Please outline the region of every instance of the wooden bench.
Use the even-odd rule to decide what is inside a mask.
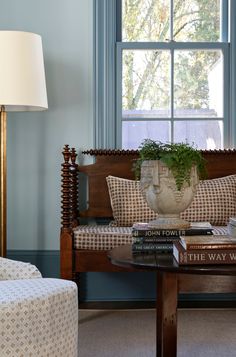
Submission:
[[[138,151],[134,150],[94,150],[84,151],[82,155],[90,155],[95,158],[95,162],[89,165],[78,165],[76,162],[77,155],[75,149],[70,149],[67,144],[63,151],[64,160],[62,164],[61,178],[62,188],[61,204],[62,212],[60,242],[61,278],[77,281],[81,272],[107,272],[130,271],[138,271],[133,268],[129,269],[113,266],[108,259],[106,250],[96,250],[74,249],[74,242],[73,229],[80,224],[80,219],[89,218],[100,218],[112,219],[112,212],[106,180],[107,175],[111,175],[130,179],[134,179],[134,175],[132,169],[133,160],[138,157]],[[236,277],[214,276],[210,276],[203,281],[195,275],[190,275],[186,274],[179,277],[180,292],[220,292],[224,293],[231,292],[236,292]],[[202,151],[207,162],[208,178],[216,178],[236,174],[236,150],[217,150],[215,151]],[[78,201],[79,191],[82,187],[79,181],[79,173],[84,173],[87,177],[88,201],[86,210],[80,211],[78,205]]]

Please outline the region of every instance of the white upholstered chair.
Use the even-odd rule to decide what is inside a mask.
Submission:
[[[0,257],[0,357],[26,357],[30,356],[35,357],[78,357],[78,294],[76,284],[70,281],[60,279],[42,278],[41,274],[35,266],[28,263],[19,262]]]

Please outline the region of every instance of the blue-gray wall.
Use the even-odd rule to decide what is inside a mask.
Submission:
[[[93,15],[93,0],[0,0],[0,30],[18,30],[34,32],[41,35],[43,44],[49,108],[46,112],[8,113],[7,145],[8,181],[8,235],[7,244],[9,250],[59,250],[60,208],[60,174],[61,152],[64,144],[74,145],[78,149],[93,147],[93,55]]]
[[[0,30],[18,30],[34,32],[42,35],[44,54],[49,107],[46,112],[24,113],[8,113],[8,156],[7,160],[8,166],[8,257],[15,259],[19,259],[36,264],[45,276],[59,277],[59,240],[60,218],[60,174],[61,152],[64,144],[68,143],[80,150],[93,147],[94,143],[93,70],[93,0],[0,0]],[[81,289],[82,297],[88,300],[143,300],[155,298],[155,277],[153,273],[148,274],[144,273],[132,275],[128,273],[101,274],[97,273],[82,274],[82,285]]]

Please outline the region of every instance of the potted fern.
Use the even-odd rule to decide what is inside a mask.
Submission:
[[[134,167],[136,177],[140,177],[140,186],[144,197],[151,209],[158,213],[158,220],[149,223],[150,228],[177,229],[185,229],[189,227],[190,223],[185,221],[180,218],[180,213],[186,209],[192,201],[198,185],[199,177],[206,176],[205,162],[200,151],[186,143],[167,143],[157,142],[146,138],[139,148],[139,157],[136,161]]]

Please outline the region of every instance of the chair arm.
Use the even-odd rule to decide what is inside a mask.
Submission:
[[[3,280],[12,280],[25,279],[42,278],[42,276],[40,272],[35,265],[33,265],[29,263],[22,262],[0,257],[0,281]]]

